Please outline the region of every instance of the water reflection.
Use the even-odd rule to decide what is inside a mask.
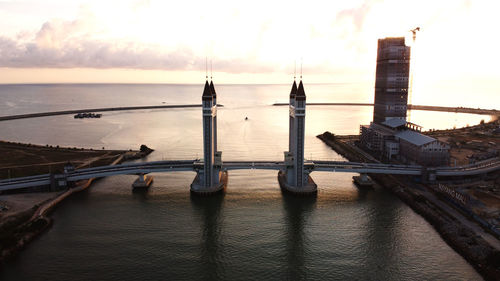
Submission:
[[[302,280],[307,278],[307,264],[306,257],[310,243],[305,230],[308,224],[308,221],[311,214],[316,207],[316,196],[306,197],[299,197],[283,193],[283,205],[285,212],[285,240],[287,261],[286,268],[287,280]]]
[[[372,188],[368,188],[358,187],[356,185],[357,193],[357,202],[362,202],[368,199],[370,194],[370,193],[374,191]]]
[[[385,202],[380,198],[376,198],[373,202],[372,210],[369,211],[368,219],[366,221],[365,233],[366,237],[366,244],[364,256],[366,262],[365,267],[374,269],[373,276],[380,280],[387,280],[396,273],[398,264],[397,260],[400,255],[400,250],[399,239],[395,233],[399,227],[399,205],[401,203],[394,198],[395,202]],[[381,194],[373,193],[374,197],[377,197]]]
[[[140,201],[140,202],[144,202],[148,200],[149,188],[132,188],[132,194],[134,199]]]
[[[222,233],[223,225],[223,220],[221,215],[220,215],[223,208],[224,194],[214,195],[216,196],[204,197],[191,195],[191,203],[194,210],[199,216],[201,220],[202,232],[200,244],[201,255],[200,268],[204,280],[220,280],[224,275],[224,271],[225,267],[223,263],[224,258],[223,253]]]

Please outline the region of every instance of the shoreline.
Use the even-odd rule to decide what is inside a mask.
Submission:
[[[77,182],[73,187],[68,187],[64,191],[54,192],[50,192],[53,196],[47,199],[31,198],[33,206],[26,209],[25,205],[23,209],[22,206],[29,203],[21,204],[20,203],[22,210],[13,211],[9,214],[0,213],[0,264],[4,265],[6,261],[14,257],[24,249],[24,247],[52,226],[53,220],[49,215],[59,204],[72,195],[88,189],[97,178]],[[142,144],[140,151],[130,151],[108,150],[120,153],[111,158],[105,158],[109,165],[115,165],[127,160],[132,160],[142,158],[146,156],[153,151],[153,150]],[[2,198],[0,193],[0,201],[9,205],[17,205],[11,201],[17,201],[13,198]],[[34,193],[20,193],[16,194],[9,194],[5,197],[11,197],[20,196]],[[46,149],[44,146],[17,144],[18,145]],[[38,196],[43,197],[49,192],[45,192],[32,197]],[[73,150],[73,148],[55,148],[63,150],[66,149]],[[104,159],[98,159],[100,162]]]
[[[430,189],[423,185],[418,186],[414,184],[405,176],[382,175],[376,174],[369,174],[370,177],[381,186],[390,191],[433,226],[445,242],[471,264],[482,277],[486,280],[500,280],[500,253],[499,249],[494,247],[472,229],[458,220],[435,202],[435,198],[430,197]],[[358,161],[363,158],[363,162],[373,162],[373,160],[365,157],[365,155],[349,144],[339,140],[329,132],[316,136],[334,150],[350,161]],[[339,136],[347,140],[352,139],[353,136]]]

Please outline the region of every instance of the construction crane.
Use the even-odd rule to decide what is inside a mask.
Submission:
[[[420,27],[417,27],[409,31],[412,32],[413,38],[413,42],[415,42],[416,38],[416,32],[419,31],[420,31]]]
[[[410,72],[411,70],[410,78],[410,82],[408,94],[408,99],[407,104],[412,105],[413,78],[414,68],[410,66]],[[420,27],[416,27],[416,28],[410,30],[411,33],[412,31],[412,35],[413,43],[412,45],[413,49],[415,47],[416,35],[417,31],[420,31]],[[407,110],[407,116],[408,122],[411,122],[411,110]]]

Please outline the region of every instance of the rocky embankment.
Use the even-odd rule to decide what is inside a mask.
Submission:
[[[474,231],[467,227],[435,205],[421,193],[410,187],[409,180],[403,176],[398,176],[374,174],[370,174],[370,177],[382,186],[389,190],[434,226],[436,230],[441,236],[451,247],[465,258],[487,280],[500,280],[500,252],[492,246],[480,236],[476,235]],[[317,136],[333,149],[350,161],[356,161],[367,162],[368,160],[354,149],[348,144],[337,139],[334,135],[329,132]]]
[[[52,225],[52,220],[48,215],[58,204],[71,195],[87,189],[93,181],[93,179],[79,182],[77,185],[58,194],[53,198],[44,201],[26,210],[16,212],[12,214],[5,216],[0,215],[0,264],[14,256],[30,242]],[[107,161],[114,160],[111,163],[104,161],[102,165],[117,164],[123,161],[138,159],[145,157],[154,151],[145,145],[141,145],[140,150],[135,152],[130,151],[124,152],[116,158],[106,158]]]
[[[348,144],[344,142],[338,140],[335,135],[327,131],[322,134],[316,137],[320,139],[334,150],[339,154],[353,162],[370,162],[367,158],[361,155],[353,148]]]
[[[134,154],[128,154],[124,155],[123,161],[134,160],[139,159],[145,157],[154,151],[154,150],[143,144],[140,146],[140,150]]]
[[[39,209],[40,205],[36,205],[29,209],[9,216],[0,222],[0,262],[4,262],[9,258],[13,256],[23,248],[36,237],[52,225],[52,219],[45,216],[41,216],[33,217],[36,211]]]

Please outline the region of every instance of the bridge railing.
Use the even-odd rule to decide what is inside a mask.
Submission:
[[[50,176],[50,174],[43,174],[39,175],[29,176],[17,178],[12,178],[0,180],[0,185],[5,184],[7,184],[13,181],[20,179],[27,181],[40,179],[49,178]]]
[[[440,170],[467,170],[477,168],[485,167],[495,165],[499,165],[500,163],[500,157],[494,157],[496,158],[492,158],[476,162],[471,164],[458,166],[450,167],[438,167],[435,169]]]

